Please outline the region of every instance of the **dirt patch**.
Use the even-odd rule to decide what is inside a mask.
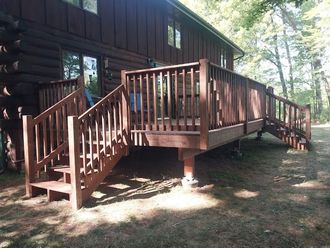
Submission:
[[[313,129],[313,150],[309,152],[298,152],[290,149],[279,141],[267,135],[258,143],[253,135],[242,141],[243,158],[239,160],[232,159],[229,147],[222,147],[197,157],[197,174],[202,187],[192,191],[183,190],[179,185],[182,174],[182,163],[177,161],[176,151],[172,149],[139,149],[123,160],[115,170],[84,205],[82,209],[76,212],[71,211],[69,203],[65,201],[47,203],[45,196],[29,199],[24,197],[23,177],[16,174],[8,174],[0,176],[0,247],[325,247],[330,246],[330,137],[329,126],[319,126]]]

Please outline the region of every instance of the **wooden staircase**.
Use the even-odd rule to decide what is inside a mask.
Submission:
[[[83,77],[77,79],[79,87],[67,96],[35,118],[24,116],[23,122],[24,130],[26,177],[26,187],[27,195],[31,197],[46,192],[49,202],[63,198],[69,199],[74,209],[81,208],[83,201],[88,199],[93,192],[109,173],[123,156],[127,155],[129,143],[127,127],[127,119],[123,117],[127,107],[127,96],[122,85],[120,86],[87,111],[85,111]]]
[[[295,149],[300,150],[306,150],[310,149],[311,129],[311,122],[310,105],[305,106],[301,106],[284,98],[274,95],[272,87],[268,89],[266,94],[268,98],[268,111],[267,115],[266,124],[264,128],[264,131],[269,133],[280,139]]]

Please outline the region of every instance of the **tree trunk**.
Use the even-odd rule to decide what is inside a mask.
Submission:
[[[318,58],[313,57],[313,78],[315,90],[315,98],[316,102],[315,113],[315,120],[320,120],[321,114],[323,110],[322,94],[321,89],[321,75],[320,71],[322,68],[321,60]]]
[[[329,109],[330,109],[330,85],[329,81],[328,81],[324,71],[322,71],[321,74],[322,81],[324,82],[324,85],[327,96]]]
[[[279,50],[278,45],[278,37],[276,33],[273,37],[275,44],[274,42],[275,56],[276,62],[280,79],[281,84],[284,97],[287,98],[288,98],[288,92],[285,79],[284,76],[282,64],[280,58]]]
[[[288,40],[288,38],[284,16],[285,15],[283,10],[282,8],[282,13],[283,31],[283,39],[285,47],[287,58],[289,66],[289,75],[290,93],[291,99],[294,100],[294,83],[293,72],[293,68],[291,54],[289,45]]]

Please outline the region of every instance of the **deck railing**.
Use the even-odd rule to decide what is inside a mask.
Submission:
[[[287,128],[291,131],[297,134],[304,136],[307,140],[311,140],[311,118],[310,105],[302,106],[292,102],[284,98],[274,95],[273,88],[269,87],[267,90],[267,116],[269,120],[283,127]]]
[[[83,113],[85,109],[84,87],[80,87],[49,108],[38,116],[34,118],[31,116],[23,116],[24,149],[26,169],[26,179],[31,183],[35,181],[40,175],[40,171],[44,169],[46,170],[48,166],[52,166],[59,162],[67,152],[68,148],[68,138],[67,117],[71,115],[77,115]],[[84,79],[81,77],[75,79],[77,86],[79,81]]]
[[[208,104],[209,120],[209,129],[215,129],[238,124],[263,118],[265,117],[266,109],[266,86],[262,84],[234,72],[211,63],[209,67],[209,79],[208,88],[209,100]]]
[[[198,62],[179,65],[133,71],[122,71],[122,81],[125,85],[130,101],[130,123],[132,131],[154,131],[159,132],[166,131],[185,132],[187,131],[200,132],[201,138],[201,147],[205,148],[208,142],[202,138],[207,136],[209,131],[224,127],[264,118],[266,117],[266,87],[262,84],[219,66],[211,63],[207,59],[203,59]]]
[[[192,63],[182,65],[123,72],[122,78],[130,98],[130,103],[131,115],[130,122],[132,130],[165,131],[194,131],[198,129],[197,122],[199,118],[199,63]]]
[[[108,175],[105,172],[109,163],[116,155],[121,154],[127,146],[129,141],[128,136],[129,134],[127,118],[128,100],[124,86],[121,85],[80,116],[70,116],[69,119],[69,143],[70,164],[71,174],[76,176],[72,180],[78,193],[82,186],[86,188],[87,192],[93,191],[89,189],[100,179],[100,175]]]
[[[49,108],[58,102],[71,93],[75,91],[79,88],[84,86],[84,81],[82,76],[78,80],[74,79],[66,80],[53,81],[39,84],[39,108],[40,112],[42,112]]]

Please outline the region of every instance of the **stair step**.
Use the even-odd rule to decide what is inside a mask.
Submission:
[[[45,189],[58,192],[69,194],[71,194],[71,184],[63,183],[65,182],[53,181],[42,181],[44,182],[31,183],[31,186],[43,189]]]
[[[70,174],[68,173],[70,173],[70,169],[69,165],[62,165],[60,166],[52,167],[49,169],[55,172],[66,173]]]
[[[50,168],[52,171],[61,173],[66,174],[71,174],[71,170],[69,166],[61,166],[59,167],[54,167]],[[82,168],[80,168],[80,172],[83,173],[84,169]],[[98,173],[98,170],[96,169],[94,169],[94,173]],[[90,170],[88,174],[92,173],[91,172]]]

